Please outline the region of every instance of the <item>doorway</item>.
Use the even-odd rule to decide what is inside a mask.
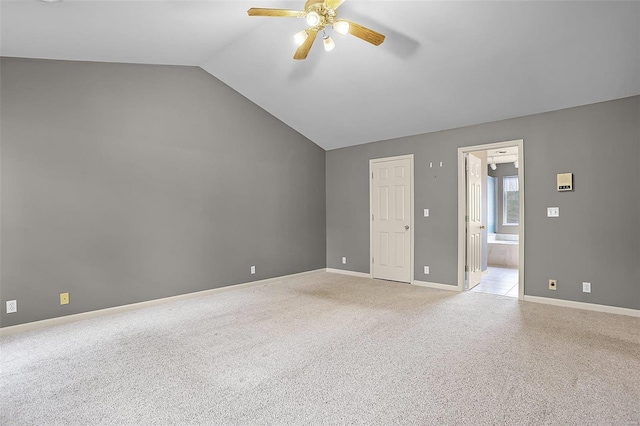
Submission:
[[[523,139],[504,142],[458,148],[458,289],[517,297],[522,300],[524,296],[524,179]]]
[[[413,155],[408,155],[370,160],[370,214],[371,218],[370,235],[371,259],[371,277],[376,278],[409,283],[413,282]]]

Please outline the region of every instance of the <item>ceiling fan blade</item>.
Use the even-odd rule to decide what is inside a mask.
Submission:
[[[336,9],[343,3],[344,3],[345,0],[325,0],[325,3],[327,7],[335,10]]]
[[[384,41],[385,37],[384,35],[361,25],[348,20],[349,24],[349,33],[356,37],[368,42],[377,46],[381,44]]]
[[[296,60],[301,60],[306,59],[311,48],[315,40],[317,35],[318,29],[314,27],[307,29],[308,36],[305,40],[299,47],[296,51],[293,58]]]
[[[321,5],[325,3],[325,0],[306,0],[304,8],[305,12],[309,11],[309,9],[313,6],[317,5]]]
[[[300,11],[281,9],[259,8],[252,8],[247,11],[249,16],[257,16],[280,17],[300,17],[304,15],[304,12]]]

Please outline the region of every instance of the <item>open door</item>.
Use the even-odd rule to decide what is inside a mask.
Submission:
[[[481,171],[482,163],[481,159],[469,153],[466,158],[466,193],[467,191],[466,232],[467,237],[466,244],[466,269],[468,273],[468,288],[470,289],[479,284],[482,277],[482,239],[481,231],[484,227],[481,223],[481,184],[482,180],[481,175]]]
[[[518,234],[518,299],[523,300],[525,291],[524,272],[525,257],[524,252],[524,225],[525,221],[524,192],[525,187],[524,182],[524,141],[520,139],[479,145],[459,147],[458,152],[458,270],[457,290],[461,291],[476,286],[481,279],[482,274],[481,270],[482,252],[481,233],[484,228],[481,224],[484,219],[481,208],[482,186],[482,170],[477,171],[483,167],[486,169],[488,162],[471,154],[493,150],[503,150],[507,148],[517,147],[517,158],[519,165],[517,169],[519,194],[518,199],[518,223],[520,224]]]

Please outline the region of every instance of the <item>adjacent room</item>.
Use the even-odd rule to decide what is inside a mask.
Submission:
[[[5,0],[0,2],[0,424],[7,425],[161,425],[453,424],[636,425],[640,422],[640,1],[396,1],[334,0],[179,1]]]
[[[520,235],[520,203],[518,146],[513,146],[483,151],[478,151],[471,153],[481,165],[481,172],[479,176],[481,195],[478,199],[480,216],[484,218],[481,222],[486,224],[479,235],[481,243],[480,266],[481,275],[474,280],[470,279],[467,287],[473,291],[515,297],[519,297]]]

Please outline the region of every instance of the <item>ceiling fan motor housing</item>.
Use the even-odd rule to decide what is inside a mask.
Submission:
[[[313,26],[323,30],[327,26],[333,25],[337,16],[336,10],[327,6],[323,0],[308,0],[305,5],[305,15],[307,16],[311,13],[315,12],[319,18],[319,22]]]

